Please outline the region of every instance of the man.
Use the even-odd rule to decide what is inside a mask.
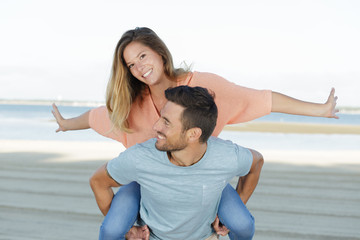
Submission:
[[[153,128],[157,133],[157,138],[136,145],[128,149],[96,171],[90,180],[99,208],[105,216],[109,209],[113,195],[111,187],[115,187],[135,181],[141,186],[141,196],[140,219],[142,227],[137,228],[133,234],[143,238],[160,239],[196,240],[209,238],[213,234],[212,225],[215,219],[222,192],[228,182],[235,176],[244,176],[238,189],[240,196],[247,201],[256,187],[260,174],[263,162],[261,154],[253,150],[246,149],[231,142],[222,140],[214,137],[210,137],[215,127],[217,118],[217,108],[213,98],[205,88],[181,86],[166,90],[165,94],[168,101],[161,111],[159,120],[155,124]]]

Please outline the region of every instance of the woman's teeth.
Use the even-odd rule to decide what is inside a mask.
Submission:
[[[151,69],[143,75],[143,77],[147,77],[152,71],[152,69]]]

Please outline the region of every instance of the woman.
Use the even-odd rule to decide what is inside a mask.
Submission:
[[[213,135],[217,136],[226,124],[231,124],[249,121],[273,112],[323,117],[337,118],[335,109],[337,97],[334,96],[334,88],[331,92],[326,103],[318,104],[300,101],[281,94],[267,90],[260,91],[239,86],[211,73],[192,72],[179,68],[174,68],[171,54],[164,43],[150,28],[137,28],[124,33],[116,47],[112,69],[112,74],[107,87],[106,107],[99,107],[72,119],[64,119],[54,104],[53,113],[59,125],[58,131],[74,130],[92,128],[100,134],[121,142],[127,148],[133,145],[147,140],[156,136],[151,127],[159,117],[159,113],[166,101],[164,92],[167,88],[181,85],[200,86],[209,89],[215,93],[215,100],[218,107],[218,120]],[[100,239],[123,239],[135,221],[138,213],[140,197],[139,187],[136,182],[122,187],[114,197],[109,211],[106,215],[100,233]],[[247,202],[248,198],[243,197],[240,178],[237,189],[238,195],[230,185],[226,187],[223,193],[218,212],[219,219],[230,231],[229,235],[231,239],[251,239],[253,232],[253,223],[247,218],[242,216],[243,204]]]

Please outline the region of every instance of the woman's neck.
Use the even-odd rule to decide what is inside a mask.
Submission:
[[[158,111],[159,112],[165,104],[166,102],[165,94],[165,90],[172,87],[176,87],[178,82],[167,79],[164,79],[161,83],[151,86],[149,86],[151,97],[154,103],[156,108]]]

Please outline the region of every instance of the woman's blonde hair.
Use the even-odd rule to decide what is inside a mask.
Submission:
[[[164,71],[165,75],[176,82],[177,77],[188,72],[189,71],[182,68],[174,68],[172,56],[170,52],[163,41],[159,38],[155,32],[150,29],[145,27],[130,30],[124,33],[118,43],[115,50],[112,68],[111,76],[107,86],[106,97],[106,105],[109,112],[109,116],[115,128],[119,129],[120,131],[131,132],[129,125],[127,120],[130,112],[131,106],[136,97],[141,97],[149,87],[146,84],[140,81],[133,76],[128,68],[123,56],[124,50],[128,44],[134,41],[138,42],[150,48],[162,57],[164,64]]]

